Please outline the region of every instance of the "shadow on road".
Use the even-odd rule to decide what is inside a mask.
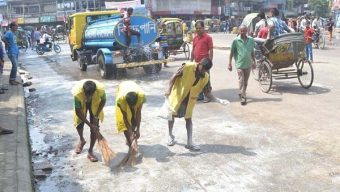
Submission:
[[[296,94],[301,95],[316,95],[328,93],[332,90],[329,88],[317,85],[313,85],[308,89],[306,89],[300,86],[301,85],[297,82],[275,82],[270,93],[273,92],[277,92],[281,94],[286,93]]]
[[[220,154],[233,154],[237,153],[248,156],[253,156],[258,155],[254,152],[250,151],[251,150],[250,148],[246,148],[242,146],[223,145],[219,144],[203,144],[201,145],[200,146],[201,150],[197,152],[190,152],[186,153],[178,154],[178,156],[195,156],[203,154],[211,153]],[[186,146],[183,144],[179,144],[177,145]]]
[[[239,90],[237,89],[220,89],[222,90],[213,91],[213,95],[221,99],[227,100],[230,102],[240,102],[239,94]],[[247,98],[248,103],[263,102],[280,102],[283,100],[280,98],[254,98],[250,96]]]

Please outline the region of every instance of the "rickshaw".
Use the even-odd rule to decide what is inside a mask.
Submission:
[[[189,44],[190,38],[185,38],[183,33],[182,24],[182,20],[178,18],[161,18],[159,22],[166,25],[166,27],[168,35],[167,40],[168,38],[168,46],[169,44],[168,50],[169,50],[168,54],[171,55],[176,55],[180,53],[184,53],[186,59],[190,59],[190,51]]]
[[[298,78],[299,83],[302,87],[307,89],[311,87],[314,79],[314,73],[312,65],[310,61],[305,58],[305,42],[304,37],[302,33],[288,33],[277,36],[273,39],[266,40],[257,38],[254,39],[257,45],[255,51],[256,65],[256,69],[253,70],[253,73],[261,88],[263,92],[267,93],[271,90],[272,84],[272,79],[283,79]]]
[[[19,49],[23,51],[23,52],[27,52],[26,51],[29,45],[28,35],[27,37],[26,31],[21,28],[18,28],[18,29],[15,34],[16,36],[17,46],[18,44]]]

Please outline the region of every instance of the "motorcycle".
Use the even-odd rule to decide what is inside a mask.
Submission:
[[[61,51],[61,47],[53,41],[48,41],[52,43],[50,44],[42,43],[37,45],[36,50],[36,51],[38,55],[42,55],[46,52],[51,52],[52,50],[57,53],[60,53]],[[48,47],[49,44],[52,47]]]

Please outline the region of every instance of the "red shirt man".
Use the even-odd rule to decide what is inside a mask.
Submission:
[[[258,34],[258,38],[267,39],[268,35],[269,29],[268,27],[262,27],[259,32]]]
[[[204,22],[202,21],[197,21],[195,24],[196,34],[198,34],[194,37],[193,42],[193,49],[191,55],[191,61],[195,61],[196,63],[201,62],[201,60],[205,58],[209,58],[212,62],[213,58],[213,43],[212,39],[204,30]],[[209,102],[214,99],[212,93],[211,95],[212,86],[211,88],[210,78],[207,84],[204,88],[203,91],[198,98],[200,100],[204,98],[204,102]]]
[[[311,27],[307,26],[304,32],[305,41],[308,45],[309,44],[313,42],[313,39],[314,31]]]
[[[191,58],[192,61],[199,62],[204,58],[210,58],[211,61],[213,58],[213,43],[212,39],[204,30],[204,24],[203,24],[198,21],[195,25],[197,35],[194,37],[193,42],[193,48]]]

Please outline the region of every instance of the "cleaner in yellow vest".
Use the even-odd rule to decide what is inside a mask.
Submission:
[[[95,133],[96,129],[99,129],[99,120],[102,122],[104,118],[103,108],[106,102],[106,95],[104,85],[95,80],[82,80],[75,85],[72,90],[72,93],[74,97],[74,125],[76,126],[80,139],[80,141],[76,148],[76,153],[80,154],[86,142],[83,136],[83,132],[84,124],[87,124],[90,128],[91,135],[90,136],[90,147],[88,151],[88,159],[92,162],[98,161],[97,157],[93,153],[93,148],[95,144],[97,138]],[[89,112],[90,116],[90,121],[86,120],[87,112]]]
[[[185,147],[190,150],[196,151],[200,150],[199,146],[194,145],[192,141],[192,115],[194,107],[196,103],[197,97],[202,90],[208,82],[209,78],[209,74],[207,72],[212,66],[212,61],[208,58],[204,58],[198,63],[192,62],[184,63],[178,71],[173,76],[170,81],[169,86],[168,92],[165,94],[168,98],[169,105],[170,115],[168,123],[169,129],[169,136],[168,145],[172,147],[175,143],[175,138],[172,132],[174,123],[174,116],[179,118],[184,117],[186,122],[187,136],[187,144]]]
[[[139,139],[140,135],[140,131],[141,113],[142,107],[146,100],[144,92],[135,82],[131,81],[123,81],[118,87],[116,94],[115,110],[116,114],[116,119],[117,129],[118,133],[124,132],[127,142],[128,146],[131,147],[132,139]]]

